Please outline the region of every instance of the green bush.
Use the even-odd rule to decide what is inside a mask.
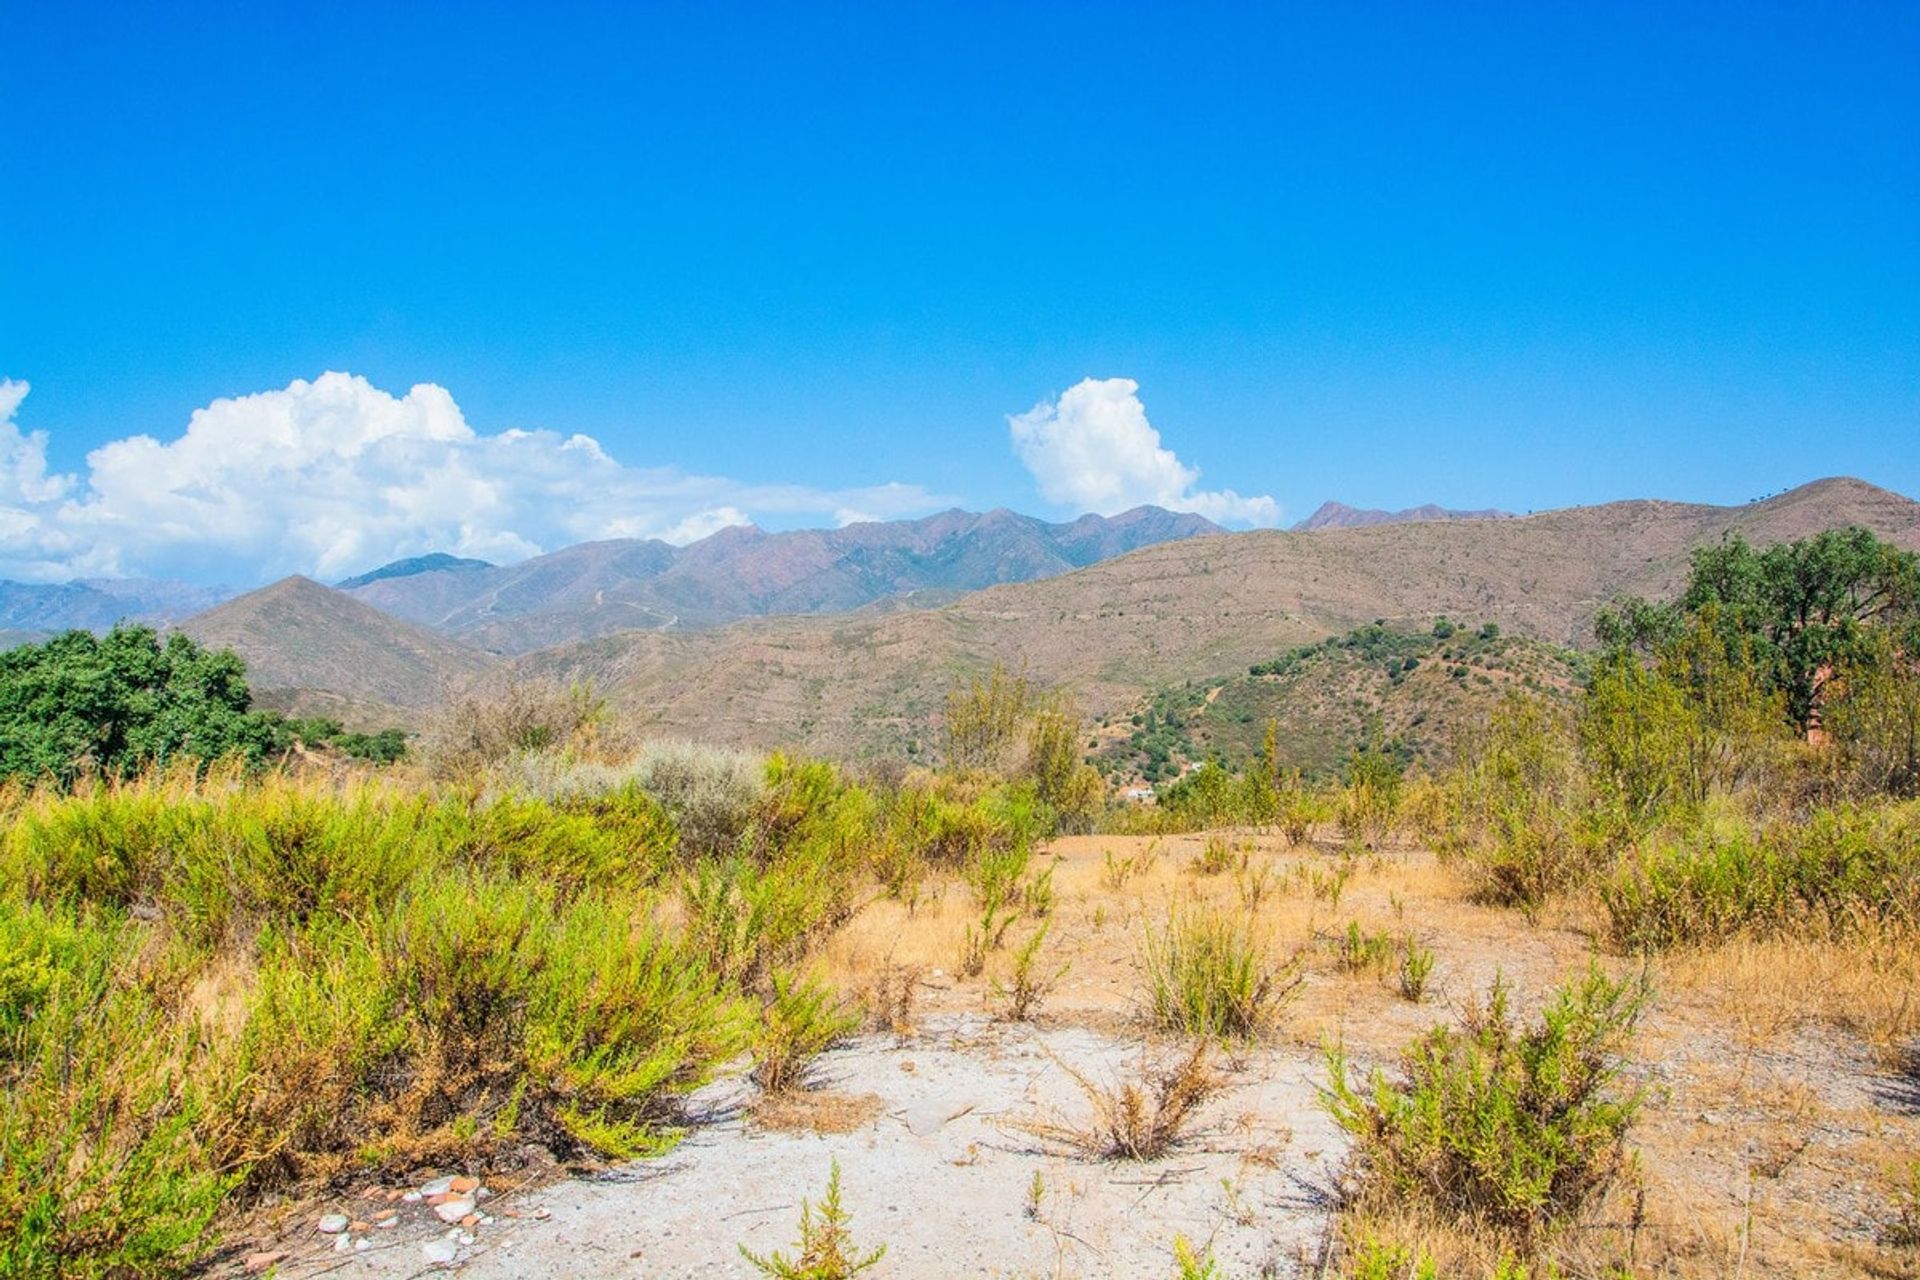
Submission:
[[[1632,982],[1616,982],[1594,969],[1584,980],[1556,991],[1537,1026],[1522,1029],[1511,1018],[1506,987],[1496,980],[1486,1005],[1468,1010],[1459,1029],[1438,1025],[1409,1047],[1396,1081],[1377,1070],[1357,1088],[1340,1050],[1330,1050],[1326,1105],[1334,1118],[1354,1139],[1353,1166],[1363,1192],[1385,1203],[1422,1206],[1451,1220],[1468,1220],[1528,1241],[1567,1221],[1628,1168],[1625,1135],[1639,1106],[1638,1094],[1619,1092],[1620,1052],[1644,1005],[1644,988]]]
[[[779,971],[771,974],[752,1048],[754,1080],[769,1093],[782,1093],[806,1086],[813,1063],[831,1046],[858,1028],[861,1018],[843,1007],[831,989],[815,981]]]
[[[64,786],[91,775],[123,776],[181,759],[208,761],[234,755],[259,765],[274,745],[275,731],[265,716],[251,712],[244,663],[230,651],[208,651],[177,631],[163,642],[150,626],[116,625],[105,637],[74,629],[43,643],[0,651],[0,779],[50,780]]]
[[[1743,933],[1815,932],[1828,936],[1843,935],[1866,923],[1914,919],[1920,912],[1920,805],[1909,804],[1887,809],[1850,807],[1817,811],[1803,823],[1788,823],[1760,833],[1741,825],[1727,832],[1710,829],[1656,843],[1616,871],[1602,887],[1612,944],[1628,952],[1718,942]]]
[[[849,913],[881,847],[910,864],[959,829],[972,858],[998,857],[1028,911],[1044,911],[1045,878],[1017,875],[1044,814],[1030,784],[924,794],[868,791],[825,764],[774,758],[743,834],[688,854],[667,808],[620,765],[593,775],[574,761],[508,785],[417,789],[194,768],[68,790],[0,787],[0,1274],[106,1276],[179,1273],[204,1258],[224,1203],[436,1166],[516,1159],[530,1142],[566,1156],[633,1157],[673,1140],[677,1097],[754,1043],[751,994],[762,996],[758,1059],[764,1071],[779,1056],[789,1075],[846,1024],[821,988],[783,975]]]
[[[1592,806],[1569,724],[1557,709],[1545,701],[1513,694],[1496,709],[1475,751],[1453,782],[1453,817],[1440,842],[1445,851],[1460,855],[1474,895],[1481,900],[1534,912],[1551,896],[1577,884],[1593,873],[1611,835],[1605,809]]]
[[[34,1278],[182,1275],[194,1270],[214,1242],[211,1223],[239,1174],[214,1159],[205,1133],[223,1122],[224,1101],[210,1081],[206,1056],[192,1026],[174,1021],[151,995],[132,980],[146,936],[139,927],[0,902],[0,1159],[0,1274]]]

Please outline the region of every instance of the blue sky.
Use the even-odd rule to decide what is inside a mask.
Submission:
[[[0,574],[108,571],[254,575],[447,541],[449,512],[518,468],[566,473],[467,538],[503,557],[585,531],[691,532],[732,512],[777,525],[903,513],[936,500],[1062,513],[1096,492],[1236,493],[1241,523],[1299,519],[1322,499],[1527,509],[1644,495],[1735,502],[1833,472],[1920,492],[1920,5],[764,6],[86,6],[7,2],[7,65],[0,77],[0,376],[14,379],[12,526],[1,517]],[[203,405],[281,389],[332,369],[395,399],[422,382],[446,389],[468,431],[498,456],[404,510],[440,513],[348,532],[353,483],[380,483],[378,467],[310,477],[218,471],[248,434],[391,410],[356,388],[276,419],[278,401],[250,402],[197,452],[120,450],[93,475],[88,452],[143,433],[169,445]],[[254,511],[235,514],[221,541],[194,543],[205,493],[302,485],[298,544],[277,560],[236,551],[287,533]],[[560,526],[536,508],[599,483],[552,460],[570,434],[590,435],[623,478],[606,486],[635,518]],[[1112,413],[1038,461],[1011,448],[1008,419],[1046,401],[1062,438],[1086,425],[1055,400],[1092,377]],[[1175,464],[1149,457],[1116,488],[1062,470],[1134,443],[1148,416]],[[459,469],[415,440],[380,465]],[[513,428],[557,432],[532,463]],[[147,518],[162,531],[144,550],[125,529]],[[171,484],[185,507],[129,491]]]

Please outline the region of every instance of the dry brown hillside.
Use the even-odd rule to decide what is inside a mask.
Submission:
[[[1624,592],[1661,596],[1680,585],[1690,549],[1734,531],[1763,544],[1837,527],[1862,525],[1905,546],[1920,547],[1920,503],[1860,481],[1831,478],[1765,501],[1731,508],[1636,500],[1505,520],[1405,524],[1299,533],[1262,531],[1160,544],[1056,578],[980,591],[942,609],[867,617],[789,618],[748,622],[705,634],[623,633],[527,656],[519,671],[592,680],[641,727],[765,747],[794,746],[843,755],[927,748],[934,711],[952,682],[1000,661],[1075,692],[1090,713],[1105,716],[1129,706],[1145,690],[1182,680],[1230,673],[1286,649],[1372,620],[1473,619],[1557,643],[1580,643],[1598,606]]]
[[[390,724],[435,706],[495,661],[462,644],[393,617],[305,577],[292,576],[186,620],[179,629],[206,645],[232,648],[247,661],[249,678],[264,704],[291,711],[332,715],[357,726]]]

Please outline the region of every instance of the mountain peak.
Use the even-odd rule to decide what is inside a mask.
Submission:
[[[492,563],[482,560],[455,556],[444,552],[434,552],[423,555],[394,560],[364,573],[345,579],[334,585],[341,590],[351,590],[378,581],[411,576],[423,573],[445,571],[457,571],[492,568]]]

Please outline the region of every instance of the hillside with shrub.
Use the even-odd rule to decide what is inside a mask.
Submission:
[[[1386,745],[1406,763],[1443,766],[1504,696],[1519,689],[1555,698],[1569,696],[1585,677],[1584,656],[1532,639],[1502,635],[1496,623],[1462,628],[1441,618],[1428,628],[1401,630],[1378,623],[1291,649],[1234,677],[1192,682],[1156,694],[1128,716],[1099,726],[1093,738],[1098,764],[1112,779],[1157,782],[1172,779],[1188,764],[1217,761],[1237,770],[1263,753],[1275,753],[1283,766],[1317,778],[1337,775],[1354,752],[1370,745]]]

